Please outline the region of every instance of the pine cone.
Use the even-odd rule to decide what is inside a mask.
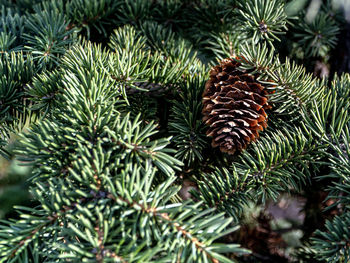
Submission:
[[[256,140],[259,136],[259,132],[267,127],[267,115],[265,110],[270,108],[267,97],[268,92],[262,84],[255,80],[255,76],[246,71],[239,70],[240,63],[232,59],[225,59],[217,66],[212,69],[210,73],[210,79],[207,81],[203,95],[203,121],[210,127],[207,131],[207,136],[212,137],[212,147],[220,147],[220,150],[229,154],[234,154],[237,150],[242,151],[251,142]]]

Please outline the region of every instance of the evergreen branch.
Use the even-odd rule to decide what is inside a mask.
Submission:
[[[219,261],[211,256],[207,248],[203,243],[199,241],[197,237],[193,236],[192,235],[191,233],[186,230],[184,226],[182,226],[172,218],[171,219],[168,213],[161,213],[157,211],[157,208],[151,207],[152,208],[145,207],[141,204],[136,203],[134,202],[132,203],[127,200],[123,199],[120,197],[118,197],[118,200],[126,203],[132,208],[136,206],[140,208],[142,212],[149,214],[150,216],[154,216],[164,221],[181,233],[183,237],[191,242],[196,248],[200,253],[204,253],[211,261],[215,263]],[[116,201],[116,197],[115,199],[112,195],[109,195],[109,197]]]
[[[192,244],[197,244],[196,250],[206,258],[223,262],[231,262],[214,251],[227,251],[242,253],[247,252],[234,245],[220,245],[208,246],[212,241],[234,229],[222,232],[231,220],[223,218],[223,214],[208,217],[212,210],[202,211],[198,205],[178,204],[166,205],[167,201],[177,192],[178,188],[170,187],[174,178],[168,180],[152,191],[151,187],[154,175],[154,170],[147,169],[146,173],[141,173],[141,169],[136,165],[121,172],[120,177],[114,183],[109,178],[106,192],[94,193],[88,193],[89,197],[82,197],[83,202],[74,204],[74,210],[62,216],[63,236],[64,241],[54,245],[64,252],[58,256],[62,259],[83,259],[94,258],[98,261],[119,258],[132,262],[142,256],[146,259],[157,258],[168,259],[168,253],[162,253],[168,250],[168,244],[177,241],[173,238],[179,231],[190,244],[183,243],[173,246],[174,252],[189,262],[192,253],[182,246],[192,247]],[[52,181],[50,189],[46,189],[44,184],[42,190],[36,191],[36,198],[45,204],[47,208],[51,206],[48,211],[57,207],[62,207],[67,210],[66,206],[61,206],[60,202],[68,202],[72,194],[78,192],[84,196],[82,189],[74,189],[75,184],[64,180],[63,184],[68,190],[60,189],[62,184]],[[118,241],[120,235],[126,236],[119,231],[128,231],[133,229],[143,235],[149,231],[154,232],[153,236],[159,244],[155,247],[150,235],[145,236],[148,246],[153,245],[142,253],[135,253],[135,245],[132,240]],[[163,231],[165,224],[157,224],[153,227],[152,218],[166,222],[175,232]],[[137,228],[130,226],[121,228],[116,226],[120,224],[125,225],[131,224],[142,224]],[[57,197],[56,202],[45,197],[46,193]],[[116,245],[120,246],[121,254],[114,254],[110,251],[116,251]],[[91,204],[94,208],[91,212],[87,209]],[[107,221],[101,218],[110,218],[107,225]],[[84,241],[85,240],[92,245],[87,245]],[[84,232],[81,227],[87,228]],[[134,217],[138,218],[136,223]],[[114,220],[120,218],[124,220]],[[101,223],[96,225],[96,221]],[[113,201],[111,204],[108,199]],[[79,243],[74,242],[78,239]]]
[[[174,169],[179,170],[179,166],[183,164],[177,160],[166,153],[172,153],[176,151],[164,148],[166,145],[170,143],[170,138],[151,142],[147,138],[156,133],[155,129],[156,127],[152,122],[146,126],[143,130],[139,130],[140,123],[137,116],[132,125],[129,121],[129,115],[127,115],[122,121],[118,122],[116,131],[112,131],[107,128],[106,129],[107,134],[111,137],[113,143],[122,146],[126,153],[131,153],[130,157],[136,159],[139,163],[143,157],[146,160],[150,160],[165,174],[169,176],[174,174]],[[124,130],[126,136],[120,136]],[[126,160],[127,163],[130,160]]]
[[[45,68],[52,69],[54,65],[57,65],[59,57],[65,53],[66,49],[74,40],[70,37],[73,31],[74,30],[66,30],[68,23],[64,21],[65,19],[64,15],[53,11],[42,11],[42,13],[35,14],[29,17],[26,25],[27,33],[22,34],[27,42],[26,49],[32,53],[34,58],[38,61],[40,70]]]
[[[47,215],[44,210],[32,209],[22,207],[18,207],[18,211],[26,211],[31,213],[29,214],[21,214],[22,219],[16,222],[8,221],[4,221],[0,228],[0,255],[1,257],[0,262],[16,262],[16,261],[30,244],[37,241],[40,238],[45,237],[45,234],[48,234],[55,229],[55,225],[57,225],[59,219],[67,213],[68,213],[75,208],[66,206],[57,213],[52,213],[51,215]],[[15,227],[16,231],[14,231],[12,227]]]
[[[188,78],[184,84],[180,85],[181,92],[180,95],[180,101],[174,101],[174,105],[172,109],[171,118],[169,124],[170,133],[174,135],[173,142],[175,143],[177,150],[175,156],[181,160],[186,162],[188,167],[192,165],[192,164],[203,160],[202,151],[207,145],[206,137],[204,137],[204,126],[201,120],[202,114],[201,115],[202,105],[201,103],[203,90],[206,79],[206,74],[201,74],[191,78]]]
[[[129,25],[125,25],[125,26],[117,28],[113,33],[110,38],[110,42],[108,44],[111,50],[119,54],[121,54],[124,52],[135,52],[135,50],[142,50],[147,51],[149,48],[146,44],[147,39],[143,36],[141,35],[136,32],[135,28]]]
[[[350,213],[348,212],[340,216],[336,216],[332,221],[327,221],[325,225],[326,227],[326,231],[322,231],[318,230],[315,233],[315,237],[312,237],[312,246],[316,251],[315,257],[332,263],[339,262],[346,262],[350,260],[350,231],[349,227],[350,221]]]
[[[63,80],[63,76],[62,78],[63,71],[59,69],[56,69],[49,73],[44,72],[34,77],[31,84],[27,86],[26,93],[29,97],[32,103],[31,110],[41,114],[45,116],[51,112],[51,110],[58,106],[57,102],[59,94],[62,94]]]
[[[307,73],[304,67],[296,65],[287,58],[285,63],[281,64],[278,58],[274,57],[274,48],[269,51],[266,44],[260,45],[260,44],[256,46],[248,45],[242,50],[240,62],[242,63],[242,68],[252,70],[254,74],[256,72],[262,75],[259,78],[263,83],[269,86],[268,88],[274,92],[270,96],[269,100],[273,106],[273,111],[281,115],[293,115],[298,117],[304,107],[309,108],[313,100],[319,102],[323,99],[325,87],[319,82],[312,75]]]
[[[10,8],[9,12],[2,11],[0,18],[0,30],[1,34],[0,41],[0,53],[3,52],[19,51],[24,42],[22,38],[25,30],[25,21],[26,17],[23,15],[21,16],[17,13],[13,13]]]
[[[186,71],[195,62],[195,56],[190,48],[185,48],[185,41],[176,41],[171,37],[169,37],[170,40],[166,43],[161,44],[162,34],[166,34],[167,30],[160,26],[153,23],[145,23],[142,28],[142,34],[136,31],[135,28],[128,25],[117,29],[111,37],[109,47],[115,52],[111,59],[109,68],[112,78],[119,82],[125,88],[128,93],[132,93],[132,88],[141,91],[149,91],[149,88],[155,86],[167,87],[174,86]],[[152,46],[162,46],[163,48],[154,52],[151,49]],[[154,42],[156,38],[158,43]]]
[[[176,37],[174,32],[169,28],[155,22],[147,21],[141,25],[141,31],[147,42],[147,45],[151,48],[153,52],[159,51],[163,51],[167,57],[168,53],[172,51],[174,47],[176,50],[176,44],[173,43],[177,40],[175,40]]]
[[[247,1],[243,1],[239,3],[239,7],[240,19],[242,23],[242,32],[248,31],[253,42],[255,44],[263,40],[267,40],[269,43],[275,40],[279,40],[278,35],[284,33],[283,30],[287,30],[286,24],[287,22],[287,16],[284,11],[284,5],[282,1],[274,0],[251,0]]]
[[[91,28],[95,28],[98,32],[104,36],[107,36],[107,32],[106,27],[116,21],[107,21],[111,19],[112,14],[117,11],[122,1],[104,0],[93,1],[87,0],[73,0],[65,1],[59,0],[57,1],[43,1],[34,7],[37,13],[47,10],[52,10],[64,15],[69,21],[68,25],[66,26],[66,30],[68,31],[72,30],[86,33],[87,38],[90,39],[91,35]]]
[[[98,1],[92,2],[88,0],[74,0],[66,8],[68,14],[69,12],[69,17],[71,18],[72,24],[79,28],[83,28],[87,30],[87,38],[90,39],[90,27],[92,26],[97,29],[100,34],[107,36],[106,27],[115,21],[108,21],[107,18],[111,18],[112,14],[117,11],[120,7],[121,3],[120,1],[108,0]]]
[[[122,4],[118,9],[118,11],[116,15],[121,24],[131,24],[136,25],[140,23],[140,21],[145,21],[150,14],[152,1],[134,0],[125,0]]]
[[[153,87],[157,93],[157,89],[162,87],[157,86],[145,87],[145,89],[149,90],[149,93],[144,93],[128,94],[128,99],[129,105],[125,109],[125,113],[121,108],[122,115],[130,113],[130,118],[135,119],[140,114],[140,120],[142,120],[144,124],[149,124],[152,120],[156,125],[159,121],[159,117],[157,115],[158,108],[158,103],[157,99],[150,94],[148,94],[152,92]],[[147,85],[152,85],[151,83]]]
[[[226,32],[221,32],[219,33],[215,32],[210,34],[210,38],[202,43],[205,45],[205,49],[214,53],[216,59],[221,61],[222,60],[226,58],[235,58],[239,52],[240,51],[240,47],[244,41],[245,40],[245,36],[240,32],[233,32],[230,31]],[[215,63],[217,62],[216,60]]]
[[[34,69],[33,61],[31,56],[29,56],[25,59],[23,53],[16,53],[12,52],[7,54],[0,54],[0,132],[0,152],[4,156],[8,156],[7,152],[2,147],[6,145],[5,141],[9,138],[10,132],[21,130],[24,124],[31,114],[27,109],[28,102],[25,98],[24,87],[30,81],[31,77],[35,74]]]
[[[168,1],[157,1],[155,5],[154,2],[151,9],[152,11],[152,19],[153,19],[173,28],[175,26],[181,23],[184,19],[181,18],[182,14],[181,10],[182,11],[183,11],[185,7],[185,3],[183,1],[179,0],[170,0]]]
[[[113,199],[114,201],[123,203],[137,211],[142,211],[149,219],[154,218],[163,222],[172,227],[173,230],[177,230],[172,234],[170,232],[166,238],[167,239],[179,232],[183,238],[189,242],[189,244],[179,242],[180,247],[175,249],[178,260],[186,258],[189,263],[196,258],[192,258],[189,253],[194,254],[181,246],[187,246],[193,250],[195,248],[198,254],[214,262],[232,262],[216,253],[212,246],[207,246],[212,242],[211,238],[207,239],[211,234],[202,228],[210,225],[213,227],[212,223],[218,220],[222,223],[217,225],[219,231],[227,226],[231,220],[222,218],[223,214],[215,215],[217,216],[207,217],[212,211],[211,210],[203,211],[197,210],[200,204],[191,205],[185,204],[175,204],[167,206],[156,207],[156,204],[159,197],[163,196],[167,199],[169,199],[169,192],[165,186],[172,182],[168,180],[164,184],[157,187],[155,196],[151,199],[142,198],[139,202],[134,198],[125,198],[121,195],[117,195],[109,194],[108,197]],[[205,233],[209,235],[206,239],[202,239],[201,236]],[[217,235],[211,237],[216,240],[219,236]],[[147,191],[142,191],[142,195],[147,194]],[[229,245],[227,249],[233,249]],[[174,195],[177,191],[172,191]],[[184,257],[187,253],[189,256]],[[149,200],[146,204],[145,200]],[[151,206],[147,206],[149,202]],[[203,223],[199,222],[203,219]],[[164,243],[164,239],[160,239]],[[146,178],[143,180],[150,180]],[[219,249],[220,245],[216,248]]]
[[[295,37],[297,40],[298,45],[302,48],[305,57],[325,57],[330,50],[336,46],[337,40],[337,36],[340,32],[340,28],[331,16],[323,12],[319,12],[315,18],[311,21],[307,21],[306,19],[301,23],[296,26],[296,30]]]
[[[233,172],[226,169],[217,169],[215,172],[205,175],[202,180],[198,181],[198,186],[199,190],[190,192],[195,199],[203,200],[206,206],[215,208],[228,214],[238,223],[240,216],[243,212],[244,204],[248,204],[252,197],[251,193],[252,183],[247,179],[247,175],[239,175],[234,169]]]
[[[350,165],[349,161],[350,153],[350,145],[349,147],[350,137],[349,127],[350,126],[346,125],[341,132],[340,136],[336,135],[334,130],[331,130],[331,134],[323,140],[328,144],[330,149],[327,155],[328,159],[327,158],[326,162],[331,169],[330,173],[317,178],[322,180],[329,179],[331,180],[330,184],[327,189],[329,192],[327,199],[331,199],[335,201],[326,209],[330,209],[336,207],[340,209],[344,209],[349,205],[350,201],[350,186]]]
[[[327,137],[333,136],[332,131],[336,137],[336,138],[340,138],[341,133],[347,124],[349,120],[349,106],[350,108],[349,99],[349,91],[347,88],[350,82],[350,75],[345,74],[340,78],[335,76],[330,89],[324,91],[325,95],[324,95],[322,100],[313,101],[311,105],[311,110],[303,109],[303,118],[304,118],[308,128],[313,131],[314,135],[320,138],[324,138],[328,141]],[[324,84],[320,82],[319,86],[324,86]]]
[[[199,0],[198,2],[190,1],[185,4],[184,10],[180,19],[184,20],[184,21],[190,29],[187,33],[189,38],[193,39],[195,43],[199,43],[203,40],[207,40],[207,34],[203,34],[203,32],[209,32],[213,31],[220,32],[225,32],[227,29],[227,25],[233,24],[237,17],[233,11],[237,5],[235,0]]]
[[[316,258],[317,252],[308,242],[306,243],[296,251],[295,256],[296,257],[299,259],[300,259],[300,263],[307,263],[313,260],[313,261],[323,263],[324,261]]]
[[[247,204],[276,199],[282,192],[299,191],[312,179],[326,180],[328,195],[327,203],[340,214],[313,235],[312,244],[303,246],[305,253],[296,256],[301,262],[313,260],[334,262],[349,261],[349,160],[350,156],[349,99],[350,74],[335,77],[328,90],[328,80],[319,80],[306,73],[306,69],[287,59],[280,61],[274,46],[287,29],[288,15],[297,1],[273,0],[168,0],[44,0],[0,0],[0,154],[8,158],[15,154],[20,164],[31,166],[31,196],[37,208],[19,208],[20,219],[4,221],[0,224],[0,262],[24,263],[57,262],[231,262],[248,252],[237,245],[217,242],[232,240],[231,232],[237,229],[236,223],[245,223]],[[211,151],[204,132],[201,113],[203,87],[208,78],[208,68],[216,59],[227,57],[237,59],[247,74],[252,74],[269,92],[268,99],[273,108],[267,112],[269,119],[269,129],[243,153],[228,156]],[[304,61],[307,56],[338,63],[336,58],[327,57],[337,42],[342,16],[331,8],[331,1],[322,3],[314,21],[301,22],[304,12],[295,12],[299,19],[294,28],[297,32],[283,36],[283,42],[275,47],[283,54],[291,53],[308,66],[313,66],[313,61]],[[179,192],[179,180],[174,177],[179,170],[182,177],[189,173],[197,183],[192,192],[193,200],[182,202],[178,196],[189,189],[185,183]],[[6,144],[9,136],[16,139],[25,124],[29,129],[20,135],[14,151]],[[246,261],[256,257],[263,260],[266,256],[254,245],[252,254]],[[271,251],[271,238],[265,238]],[[306,212],[305,227],[311,213]],[[317,182],[312,181],[314,187],[323,186]],[[31,117],[39,117],[33,125]],[[307,236],[310,228],[302,228]],[[85,41],[86,36],[97,44]],[[290,37],[301,41],[295,44]],[[305,190],[301,195],[310,196]]]
[[[202,200],[210,207],[215,207],[223,211],[238,219],[242,211],[242,206],[250,200],[256,200],[261,198],[264,203],[268,198],[276,199],[281,191],[288,191],[291,189],[300,189],[300,185],[309,180],[311,176],[309,167],[317,162],[322,157],[325,146],[318,144],[312,140],[312,133],[296,128],[293,131],[283,130],[267,135],[252,145],[251,149],[243,153],[238,157],[239,161],[234,162],[231,170],[221,169],[212,174],[205,175],[203,181],[199,181],[199,192],[192,194],[197,198]]]
[[[256,193],[264,201],[270,198],[276,199],[280,190],[288,191],[291,187],[294,189],[300,189],[300,184],[305,184],[307,180],[310,180],[311,176],[309,167],[316,165],[318,160],[322,157],[325,146],[313,140],[310,132],[305,129],[295,128],[291,131],[284,129],[263,138],[252,146],[252,150],[244,153],[239,157],[240,161],[234,164],[239,174],[248,174],[248,180],[253,180],[256,185]]]

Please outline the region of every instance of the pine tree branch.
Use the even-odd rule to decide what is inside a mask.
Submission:
[[[121,197],[120,196],[116,197],[111,194],[108,194],[107,197],[110,198],[115,201],[119,200],[120,201],[127,204],[132,208],[137,207],[141,209],[144,212],[150,215],[160,219],[164,221],[181,233],[183,237],[193,243],[193,244],[199,252],[204,254],[214,263],[218,263],[219,261],[213,257],[206,246],[206,245],[199,241],[197,237],[192,235],[191,233],[187,231],[185,226],[183,226],[170,217],[168,213],[162,213],[158,212],[157,208],[153,207],[146,207],[143,205],[139,203],[133,202],[131,202]]]

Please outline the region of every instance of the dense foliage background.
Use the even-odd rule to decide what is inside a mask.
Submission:
[[[0,0],[0,180],[0,241],[0,262],[349,262],[350,240],[349,222],[350,148],[349,141],[350,53],[350,4],[344,0],[67,0]],[[259,81],[271,89],[268,128],[246,151],[231,156],[212,148],[202,118],[202,95],[211,68],[225,58],[241,57],[241,67],[259,76]]]

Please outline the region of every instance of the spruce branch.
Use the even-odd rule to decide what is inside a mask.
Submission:
[[[244,42],[245,38],[246,37],[242,36],[241,32],[236,32],[226,31],[228,32],[211,33],[209,39],[203,43],[208,51],[210,51],[214,53],[216,60],[220,61],[226,58],[234,58],[239,53],[242,42]],[[216,65],[217,61],[215,61]]]
[[[265,136],[253,144],[251,148],[238,156],[238,160],[234,162],[230,170],[221,169],[210,175],[205,175],[203,181],[199,181],[199,192],[192,194],[197,198],[204,201],[207,206],[212,207],[217,207],[219,210],[224,211],[237,219],[242,211],[242,206],[251,199],[265,201],[271,198],[276,199],[281,191],[288,191],[291,189],[298,189],[309,180],[311,176],[309,167],[316,164],[323,155],[325,146],[316,143],[312,138],[312,134],[307,131],[296,127],[293,131],[283,130],[278,131]]]
[[[349,125],[345,125],[342,130],[339,137],[331,127],[331,134],[324,139],[327,144],[330,148],[328,153],[326,162],[331,169],[330,173],[318,177],[318,179],[323,180],[330,180],[330,183],[327,189],[329,192],[327,199],[331,199],[333,200],[332,204],[326,209],[331,209],[335,207],[342,210],[347,209],[350,201],[349,190],[349,184],[350,166],[349,164],[350,148],[349,144],[350,140]]]
[[[174,135],[173,142],[175,143],[177,150],[175,156],[186,163],[188,167],[191,166],[195,163],[204,159],[202,152],[204,148],[208,146],[208,143],[204,134],[204,125],[201,119],[202,115],[201,113],[202,107],[202,95],[207,75],[202,73],[186,79],[185,83],[180,84],[179,100],[174,101],[169,124],[170,133]]]
[[[287,30],[286,24],[287,22],[287,16],[284,11],[284,2],[277,0],[251,0],[247,1],[241,1],[239,4],[239,9],[240,18],[242,25],[242,32],[248,31],[253,43],[255,44],[264,40],[265,40],[271,44],[274,40],[279,40],[278,35],[283,34],[285,30]]]
[[[25,57],[23,53],[18,53],[12,52],[8,53],[0,54],[0,132],[0,152],[4,156],[8,156],[3,147],[11,132],[20,130],[26,122],[31,116],[30,112],[28,110],[28,102],[25,98],[24,87],[35,73],[32,56]]]
[[[120,24],[127,24],[138,25],[141,21],[145,21],[150,14],[151,10],[152,1],[134,0],[125,0],[119,8],[116,14]]]
[[[8,158],[15,157],[16,162],[34,167],[30,175],[32,208],[17,208],[19,218],[0,222],[0,262],[24,263],[59,262],[225,262],[248,261],[255,257],[263,260],[266,256],[255,251],[248,258],[239,256],[250,252],[236,244],[228,243],[247,210],[247,204],[275,200],[284,192],[297,192],[307,197],[322,185],[321,192],[328,191],[327,205],[340,213],[324,227],[314,233],[311,245],[305,243],[303,255],[296,255],[303,263],[311,260],[336,262],[349,260],[349,158],[350,154],[349,109],[349,74],[335,77],[332,81],[316,79],[305,71],[311,63],[304,58],[317,56],[334,63],[330,51],[334,49],[343,20],[331,8],[331,0],[322,3],[314,21],[303,22],[301,8],[291,34],[285,34],[291,10],[297,1],[271,0],[168,0],[15,0],[0,0],[0,154]],[[267,99],[272,108],[266,111],[269,126],[259,139],[242,153],[230,156],[212,151],[206,138],[201,115],[203,87],[208,78],[208,66],[218,59],[226,57],[239,60],[242,69],[270,91]],[[192,200],[183,201],[178,196],[188,190],[178,182],[190,174],[197,184],[191,192]],[[280,60],[278,53],[289,56],[290,51],[298,57],[301,67],[288,58]],[[12,149],[6,145],[10,135],[18,139]],[[25,124],[28,128],[17,137]],[[313,189],[307,189],[312,181]]]
[[[191,29],[188,33],[192,34],[188,37],[195,39],[195,42],[200,43],[202,39],[206,39],[208,37],[204,35],[203,36],[203,32],[211,32],[214,27],[216,32],[224,32],[229,24],[237,18],[232,10],[237,6],[235,0],[200,0],[196,2],[189,1],[185,10],[182,15],[182,19],[186,21],[190,24]]]
[[[68,31],[74,29],[74,31],[82,33],[86,35],[89,40],[91,37],[91,29],[96,29],[98,33],[106,37],[107,36],[107,32],[106,28],[115,22],[112,18],[113,13],[117,11],[121,3],[120,1],[106,0],[91,1],[87,0],[73,0],[65,1],[60,0],[56,1],[43,1],[34,6],[36,13],[42,12],[46,10],[52,10],[59,13],[64,15],[66,19],[69,23],[66,28]]]
[[[41,13],[34,14],[27,19],[26,29],[28,33],[24,33],[23,36],[27,43],[26,49],[33,54],[33,56],[38,62],[40,70],[45,68],[52,69],[54,65],[57,65],[59,57],[63,55],[68,47],[73,41],[71,37],[73,30],[66,30],[68,24],[65,20],[65,16],[55,11],[46,11],[46,10]]]
[[[159,22],[163,22],[166,26],[174,27],[178,28],[177,25],[182,23],[185,19],[182,18],[182,12],[185,7],[185,5],[184,1],[178,0],[172,0],[166,1],[160,0],[162,1],[154,1],[157,3],[152,5],[152,18]]]
[[[35,209],[23,207],[17,207],[18,211],[22,211],[21,215],[21,219],[17,222],[13,220],[9,221],[4,221],[0,228],[0,255],[1,257],[0,262],[18,262],[19,258],[25,253],[29,246],[33,244],[37,246],[38,241],[42,242],[50,239],[50,233],[54,232],[59,222],[59,218],[74,208],[70,207],[66,207],[57,214],[47,215],[43,209]],[[24,212],[28,212],[31,214],[24,214]],[[13,229],[9,226],[15,227]]]
[[[300,114],[304,107],[310,108],[313,101],[319,102],[323,99],[325,87],[315,78],[311,74],[307,73],[305,68],[296,64],[295,62],[291,62],[287,57],[285,63],[281,63],[279,59],[274,55],[274,48],[268,49],[266,44],[261,45],[259,44],[255,46],[247,44],[242,50],[240,61],[242,65],[242,68],[251,70],[260,73],[259,80],[268,85],[270,90],[274,91],[270,96],[269,100],[273,106],[273,111],[280,115],[284,115],[295,116],[295,118],[300,118]]]
[[[303,109],[303,117],[308,128],[318,137],[327,141],[335,134],[336,139],[340,137],[342,132],[349,120],[349,101],[348,99],[350,95],[347,88],[349,84],[349,74],[343,74],[340,79],[337,75],[332,82],[330,89],[324,91],[323,100],[316,100],[312,102],[310,109]],[[325,86],[324,81],[318,84],[319,87]]]
[[[51,110],[57,107],[57,103],[56,100],[59,93],[62,93],[63,81],[62,83],[64,71],[61,69],[55,69],[49,73],[47,72],[43,72],[40,74],[35,76],[32,80],[31,84],[26,86],[26,93],[29,97],[29,98],[32,103],[31,110],[37,113],[42,115],[44,117],[49,114],[50,114]]]
[[[348,212],[340,216],[336,216],[332,221],[327,221],[325,225],[326,227],[326,231],[322,231],[318,230],[315,233],[315,237],[312,237],[312,246],[315,251],[315,257],[319,259],[325,260],[328,262],[346,262],[350,260],[350,233],[349,229],[350,217],[350,213]]]
[[[0,23],[0,30],[1,34],[0,41],[0,52],[4,52],[19,51],[24,42],[23,37],[25,26],[25,21],[26,17],[23,15],[21,16],[17,13],[13,13],[11,9],[6,12],[4,7],[1,12]]]
[[[79,29],[84,29],[87,31],[86,35],[89,40],[91,36],[91,27],[95,28],[101,35],[107,36],[106,27],[115,22],[107,18],[111,18],[114,12],[116,12],[120,7],[122,1],[112,0],[101,0],[97,1],[81,0],[72,0],[66,7],[66,11],[71,21],[68,27],[72,27],[74,26]]]
[[[311,178],[310,166],[317,166],[317,163],[323,155],[324,145],[313,140],[312,134],[305,128],[295,128],[292,130],[283,129],[261,139],[253,145],[253,149],[244,153],[239,157],[240,161],[234,164],[239,174],[249,173],[248,177],[256,183],[256,193],[264,201],[270,198],[276,199],[280,190],[287,191],[291,188],[297,190]]]
[[[57,108],[52,110],[53,115],[33,125],[29,131],[21,136],[21,141],[16,151],[20,160],[35,166],[32,181],[36,183],[33,189],[33,195],[40,203],[45,215],[61,214],[66,211],[60,218],[60,231],[56,232],[56,224],[51,232],[44,234],[46,247],[53,252],[46,256],[51,259],[68,259],[73,261],[92,260],[99,262],[109,262],[117,259],[132,262],[140,259],[155,260],[173,260],[172,254],[181,262],[213,261],[211,262],[232,262],[222,255],[227,252],[242,253],[247,252],[236,245],[217,244],[213,242],[236,228],[228,229],[231,219],[225,218],[223,213],[213,215],[213,210],[203,210],[200,204],[172,204],[172,200],[180,188],[172,186],[175,178],[171,175],[182,163],[170,155],[175,151],[165,147],[169,144],[170,138],[150,140],[156,132],[153,123],[141,128],[137,117],[132,122],[128,115],[122,116],[118,111],[118,100],[123,100],[122,91],[110,76],[109,60],[114,54],[98,46],[88,43],[73,48],[61,59],[65,70],[62,80],[63,86],[56,98]],[[21,250],[16,250],[14,255],[20,257]],[[1,247],[4,253],[8,253],[8,247]],[[7,231],[12,226],[5,226],[3,231]],[[36,236],[42,242],[42,235]],[[145,241],[141,241],[136,237],[142,237]],[[66,207],[74,207],[67,211]]]
[[[296,26],[296,30],[295,37],[298,41],[298,45],[302,48],[305,57],[323,57],[327,56],[331,49],[334,48],[337,42],[337,35],[339,34],[340,28],[334,20],[328,13],[321,12],[311,21],[307,21],[306,19],[301,23]]]

